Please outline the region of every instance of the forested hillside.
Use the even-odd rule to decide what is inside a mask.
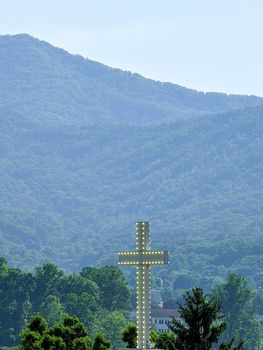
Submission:
[[[54,262],[67,271],[79,271],[83,266],[115,263],[117,250],[135,246],[134,226],[135,220],[150,220],[153,236],[153,246],[171,250],[171,264],[168,269],[160,269],[155,272],[165,280],[170,279],[165,292],[199,284],[207,288],[231,270],[238,271],[249,277],[258,287],[262,285],[263,251],[263,176],[263,107],[258,106],[263,100],[256,97],[205,94],[174,85],[155,82],[137,75],[113,69],[68,53],[22,34],[22,36],[0,37],[0,233],[1,254],[13,265],[28,269],[48,261]]]
[[[79,125],[111,123],[132,124],[137,125],[158,123],[200,115],[206,112],[219,112],[242,107],[260,105],[263,99],[253,96],[240,96],[212,93],[204,93],[182,87],[174,84],[157,82],[138,75],[111,68],[79,56],[74,56],[61,49],[55,48],[49,44],[26,35],[18,35],[14,36],[0,36],[0,104],[12,110],[20,110],[28,119],[40,124],[58,124]]]

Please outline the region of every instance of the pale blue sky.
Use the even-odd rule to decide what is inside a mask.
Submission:
[[[181,85],[206,91],[221,91],[229,93],[255,94],[263,96],[263,0],[92,0],[0,0],[0,34],[27,33],[70,51],[101,62],[110,66],[132,71],[157,80],[174,82]]]

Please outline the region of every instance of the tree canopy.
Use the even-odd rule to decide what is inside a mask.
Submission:
[[[237,344],[241,339],[244,343],[245,349],[250,350],[254,350],[258,349],[260,341],[260,335],[262,331],[260,322],[257,318],[256,313],[256,309],[254,301],[254,291],[245,278],[239,274],[231,273],[228,277],[226,282],[215,287],[213,291],[214,296],[221,302],[221,311],[225,316],[227,324],[227,328],[222,337],[221,338],[225,341],[232,342]],[[235,342],[232,340],[235,339]]]
[[[110,343],[101,335],[97,335],[93,343],[91,339],[88,336],[86,327],[79,321],[77,317],[65,315],[62,323],[57,323],[49,328],[46,321],[42,316],[36,315],[30,321],[27,327],[25,327],[21,333],[21,344],[16,348],[19,350],[93,350],[101,349],[105,350],[110,347]]]
[[[30,317],[36,313],[42,314],[45,318],[50,328],[54,327],[57,323],[61,324],[65,313],[77,316],[80,321],[89,329],[91,334],[95,337],[96,333],[100,331],[111,341],[113,345],[118,344],[122,346],[120,332],[127,320],[127,312],[130,308],[130,294],[128,285],[122,273],[118,268],[107,266],[100,269],[95,268],[91,268],[92,274],[87,274],[88,269],[84,269],[80,274],[66,274],[53,264],[47,264],[38,268],[32,273],[24,272],[18,269],[9,268],[4,259],[0,259],[0,346],[11,346],[18,344],[20,331],[29,321]],[[31,325],[32,328],[38,319],[37,317]],[[110,296],[109,302],[106,300]]]

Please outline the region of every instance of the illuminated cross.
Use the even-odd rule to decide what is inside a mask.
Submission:
[[[150,349],[150,325],[151,321],[150,314],[150,277],[151,265],[155,265],[168,264],[168,251],[150,251],[150,243],[149,222],[136,222],[136,251],[118,252],[119,258],[118,264],[122,265],[135,266],[137,267],[137,308],[136,312],[137,324],[137,349]]]

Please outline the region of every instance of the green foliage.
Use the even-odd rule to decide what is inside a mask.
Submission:
[[[124,343],[127,343],[127,348],[136,348],[137,344],[137,329],[135,324],[133,323],[128,323],[122,331],[121,333],[122,339]]]
[[[92,341],[87,335],[87,331],[83,324],[75,317],[65,315],[63,322],[60,324],[58,323],[52,327],[48,328],[47,323],[43,317],[37,315],[32,318],[29,324],[21,333],[21,343],[18,348],[20,350],[86,350],[92,350]]]
[[[169,275],[168,280],[182,290],[198,284],[207,290],[214,284],[221,282],[229,271],[240,272],[253,280],[257,287],[262,286],[262,198],[262,148],[263,108],[258,107],[229,111],[235,109],[262,104],[262,98],[203,93],[173,85],[155,82],[137,75],[113,69],[68,53],[25,35],[0,37],[0,44],[0,238],[1,252],[11,264],[27,270],[51,260],[67,271],[78,271],[84,266],[114,264],[116,251],[132,247],[133,231],[130,225],[142,215],[153,219],[152,224],[153,231],[161,233],[162,242],[156,237],[156,248],[163,248],[163,240],[171,250],[172,262],[167,270],[158,269],[156,273]],[[39,292],[38,308],[47,298]]]
[[[96,350],[106,350],[110,348],[110,342],[106,340],[104,336],[100,333],[98,333],[95,338],[93,346],[93,348],[91,349]]]
[[[165,331],[167,332],[160,333],[152,329],[150,333],[150,341],[154,348],[168,350],[175,350],[175,347],[176,337],[174,333],[170,331]],[[127,348],[136,348],[137,344],[137,329],[135,324],[133,323],[128,323],[123,329],[121,333],[123,342],[127,344]]]
[[[161,233],[154,241],[156,249],[168,247],[171,252],[171,265],[155,269],[163,284],[163,294],[173,302],[184,290],[196,285],[201,286],[207,291],[215,284],[222,283],[226,275],[232,271],[241,273],[250,280],[259,291],[263,284],[263,234],[262,208],[263,198],[263,157],[263,116],[262,99],[252,96],[237,96],[209,93],[202,93],[175,85],[156,82],[137,75],[113,69],[68,53],[25,35],[0,37],[0,239],[1,253],[11,264],[29,271],[47,261],[55,263],[67,272],[79,271],[83,266],[116,264],[116,251],[131,248],[134,235],[130,225],[143,215],[152,219],[152,231]],[[18,333],[34,312],[38,312],[51,295],[58,297],[66,312],[75,313],[87,326],[91,325],[98,308],[107,308],[113,311],[127,306],[129,292],[122,280],[106,280],[90,270],[69,278],[53,264],[42,266],[35,275],[8,268],[3,258],[0,262],[0,343],[13,346],[18,340]],[[130,281],[134,282],[133,272],[126,272]],[[256,329],[257,323],[253,321],[249,327]],[[84,276],[85,273],[94,275],[94,279]],[[122,288],[122,292],[117,296],[117,288]],[[114,289],[114,293],[108,292],[108,287]]]
[[[63,319],[65,311],[65,309],[61,303],[58,297],[53,295],[48,295],[44,303],[41,304],[39,310],[40,314],[44,316],[50,326],[54,325],[56,323],[61,323]]]
[[[157,349],[172,350],[176,350],[176,337],[174,333],[170,331],[165,331],[167,332],[159,333],[157,334],[157,338],[156,336],[154,342],[155,344],[155,348]]]
[[[34,303],[34,311],[36,311],[40,308],[41,304],[45,302],[47,297],[51,294],[53,294],[56,285],[60,282],[63,275],[64,273],[55,265],[49,263],[35,269],[35,280],[36,286],[34,289],[34,293],[33,297]]]
[[[1,276],[5,275],[8,271],[8,267],[7,262],[5,258],[0,256],[0,274]]]
[[[211,349],[212,345],[217,342],[219,337],[226,328],[226,324],[223,319],[223,317],[219,314],[220,304],[204,294],[203,290],[200,288],[195,288],[190,291],[187,291],[184,296],[185,300],[185,305],[179,305],[179,312],[181,320],[173,318],[169,326],[172,332],[174,332],[176,336],[176,349],[188,350],[192,349],[207,350]]]
[[[32,303],[30,299],[30,296],[35,287],[35,283],[33,275],[30,273],[24,273],[18,269],[10,269],[0,276],[0,325],[1,329],[0,338],[0,344],[10,346],[17,343],[19,332],[30,317],[32,310]]]
[[[28,328],[29,331],[39,333],[39,335],[43,335],[47,330],[47,323],[45,319],[39,315],[37,315],[33,317],[30,322]]]
[[[99,269],[88,267],[83,269],[80,274],[85,277],[94,281],[99,287],[101,292],[100,299],[100,303],[101,307],[110,310],[121,310],[129,308],[131,306],[126,304],[130,297],[130,295],[127,282],[124,278],[121,270],[116,267],[112,266],[106,266]]]
[[[109,312],[111,311],[102,311],[97,314],[93,324],[92,330],[93,336],[97,333],[101,333],[109,340],[111,344],[113,349],[120,349],[125,347],[122,338],[121,332],[127,323],[128,322],[127,317],[123,312],[117,311]]]
[[[45,317],[55,336],[59,336],[62,331],[61,326],[65,312],[76,316],[90,329],[92,334],[102,330],[106,337],[110,339],[113,345],[122,343],[120,332],[127,320],[125,314],[119,310],[118,299],[123,310],[130,307],[130,295],[128,286],[119,268],[109,266],[101,269],[92,268],[92,274],[86,274],[89,269],[85,269],[79,274],[66,275],[54,265],[47,264],[36,269],[34,273],[26,273],[16,269],[9,269],[5,261],[1,259],[3,273],[0,274],[0,346],[11,346],[17,344],[19,340],[19,332],[28,323],[30,316],[37,312],[41,313]],[[34,317],[29,326],[29,330],[35,332],[37,328],[40,335],[44,332],[47,326],[43,324],[43,317]],[[75,319],[68,318],[64,320],[64,325],[72,327]],[[45,338],[46,345],[50,342],[54,343],[50,334]],[[37,336],[30,333],[25,337],[24,342],[30,341],[30,336]],[[106,305],[103,300],[107,298],[109,294],[111,302]],[[81,347],[81,340],[76,346]],[[41,323],[44,328],[40,331]],[[110,309],[103,309],[108,305]],[[105,284],[102,283],[105,277]]]
[[[86,337],[84,337],[80,338],[74,339],[73,344],[73,350],[88,350],[92,349],[92,343],[90,339]]]
[[[43,338],[41,343],[41,347],[45,350],[66,350],[66,345],[62,338],[54,336],[50,336],[49,334],[45,334]]]
[[[221,310],[225,316],[228,325],[222,339],[229,342],[233,339],[239,340],[244,340],[244,345],[247,350],[256,350],[260,341],[261,328],[259,320],[256,319],[256,311],[254,303],[254,293],[247,280],[239,274],[231,273],[228,277],[226,283],[219,285],[215,288],[213,293],[221,303]]]
[[[223,111],[262,104],[262,99],[254,96],[238,96],[215,93],[204,93],[169,83],[163,83],[144,78],[140,75],[111,68],[77,55],[71,55],[65,51],[54,47],[45,42],[34,39],[28,35],[0,36],[0,74],[2,82],[0,92],[0,103],[9,108],[21,111],[34,121],[40,119],[42,123],[49,122],[72,125],[74,123],[78,125],[88,125],[98,123],[98,119],[102,124],[109,123],[136,124],[140,126],[147,123],[151,124],[169,121],[184,117],[197,116],[205,113]]]

